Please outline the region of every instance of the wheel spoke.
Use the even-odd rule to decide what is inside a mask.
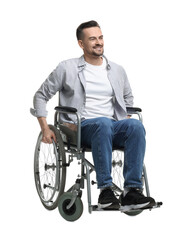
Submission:
[[[113,153],[112,158],[112,173],[113,183],[117,185],[120,189],[122,189],[124,184],[123,171],[124,154],[122,151],[115,150]]]
[[[40,134],[37,143],[35,151],[34,169],[36,188],[37,186],[37,191],[42,202],[45,207],[49,209],[53,209],[57,207],[57,203],[59,196],[63,193],[65,182],[65,168],[58,166],[66,162],[65,157],[64,149],[64,145],[58,130],[53,126],[49,125],[52,131],[55,133],[58,144],[58,146],[53,142],[52,144],[48,144],[41,142],[42,134]],[[61,160],[59,163],[59,157]]]

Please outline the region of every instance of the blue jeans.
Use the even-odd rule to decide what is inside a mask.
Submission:
[[[98,186],[100,188],[111,186],[112,184],[111,170],[112,166],[112,148],[124,148],[124,166],[123,173],[125,181],[124,183],[124,187],[133,187],[142,188],[142,179],[141,181],[143,167],[143,163],[145,151],[145,129],[140,121],[132,118],[123,120],[117,121],[104,117],[97,117],[99,118],[87,119],[81,122],[81,141],[82,145],[92,149],[92,154],[95,167]]]

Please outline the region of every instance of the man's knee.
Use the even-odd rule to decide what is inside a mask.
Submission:
[[[95,122],[98,131],[100,131],[104,133],[105,134],[112,134],[113,131],[113,127],[112,120],[108,118],[104,117],[99,117],[98,119],[97,117],[96,124]]]
[[[141,135],[145,136],[145,129],[141,121],[140,121],[136,119],[128,119],[128,131],[132,133],[131,134]]]

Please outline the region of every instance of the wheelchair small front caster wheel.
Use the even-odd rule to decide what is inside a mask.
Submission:
[[[143,210],[133,210],[129,212],[124,212],[126,215],[131,216],[135,216],[141,213]]]
[[[70,221],[75,221],[80,218],[83,212],[83,204],[81,199],[79,198],[81,197],[77,197],[73,205],[68,209],[67,208],[67,207],[71,201],[72,197],[72,193],[71,192],[67,192],[62,194],[59,200],[58,207],[58,211],[59,209],[60,214],[65,220]]]

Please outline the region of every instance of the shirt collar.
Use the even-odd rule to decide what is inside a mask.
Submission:
[[[86,64],[85,62],[84,55],[83,55],[79,58],[78,67],[80,71],[84,69]],[[102,56],[105,58],[107,66],[107,69],[110,70],[111,68],[111,67],[108,60],[105,56],[105,55]]]

